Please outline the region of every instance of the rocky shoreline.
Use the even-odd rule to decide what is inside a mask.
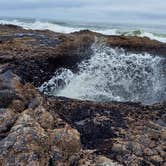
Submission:
[[[147,52],[155,56],[166,56],[166,44],[146,38],[115,36],[107,36],[88,31],[87,30],[70,34],[65,34],[55,33],[47,30],[43,31],[27,30],[21,28],[13,25],[0,25],[0,165],[5,166],[7,165],[52,166],[56,165],[61,166],[102,166],[106,165],[155,166],[165,165],[166,147],[166,103],[160,103],[148,106],[143,105],[139,103],[120,103],[116,102],[102,103],[87,101],[82,101],[58,97],[52,97],[41,94],[36,88],[51,78],[56,69],[60,67],[64,67],[72,69],[73,71],[77,70],[76,64],[85,58],[88,58],[92,52],[91,45],[97,37],[104,41],[108,46],[122,48],[130,52]]]

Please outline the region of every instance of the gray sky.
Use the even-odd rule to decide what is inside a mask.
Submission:
[[[0,0],[0,16],[24,17],[39,18],[48,18],[58,20],[82,21],[107,22],[147,22],[145,23],[151,22],[157,24],[166,24],[166,0],[138,0],[140,1],[132,0]]]

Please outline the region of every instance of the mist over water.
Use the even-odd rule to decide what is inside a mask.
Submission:
[[[40,88],[41,91],[47,94],[57,96],[62,96],[79,99],[85,100],[104,101],[119,101],[123,102],[128,101],[137,102],[141,102],[145,104],[151,104],[159,102],[166,100],[166,73],[165,69],[166,59],[156,56],[152,56],[146,53],[142,54],[137,54],[127,53],[122,49],[115,49],[105,46],[105,43],[97,41],[92,45],[93,53],[90,59],[78,64],[78,73],[73,73],[70,69],[61,68],[56,72],[52,79],[44,83]]]

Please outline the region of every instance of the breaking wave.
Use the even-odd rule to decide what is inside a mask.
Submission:
[[[140,54],[127,53],[122,49],[115,49],[108,47],[103,43],[97,41],[92,45],[93,53],[89,60],[84,60],[82,63],[78,64],[78,71],[79,72],[75,73],[68,69],[64,68],[60,68],[55,74],[52,79],[42,85],[39,89],[43,92],[49,95],[60,96],[85,100],[104,101],[117,101],[124,102],[128,101],[135,102],[141,102],[145,104],[151,104],[164,101],[166,100],[166,73],[165,69],[166,59],[156,56],[152,56],[148,53]]]
[[[20,19],[9,20],[1,19],[0,22],[0,24],[11,24],[15,25],[20,26],[26,29],[41,30],[46,30],[46,29],[57,32],[64,33],[69,33],[78,31],[86,29],[88,29],[95,32],[101,33],[107,35],[120,35],[131,36],[148,37],[151,39],[166,43],[166,36],[165,34],[161,34],[148,32],[141,30],[135,30],[125,31],[125,27],[123,30],[123,28],[119,29],[115,27],[116,28],[111,27],[113,28],[98,26],[80,25],[77,26],[73,24],[62,23],[58,22],[40,21],[28,20]]]

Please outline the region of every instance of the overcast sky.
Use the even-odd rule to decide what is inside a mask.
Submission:
[[[109,0],[0,0],[0,16],[24,17],[39,18],[48,18],[58,20],[83,21],[106,22],[138,22],[153,22],[157,24],[161,23],[166,24],[166,0]]]

